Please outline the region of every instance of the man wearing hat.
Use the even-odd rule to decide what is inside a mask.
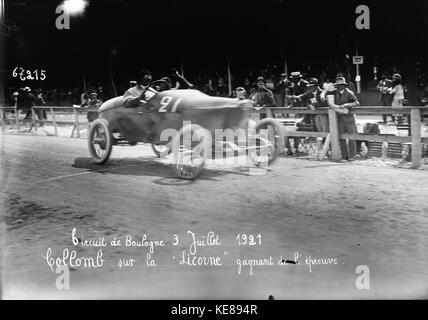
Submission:
[[[315,110],[320,107],[326,107],[326,103],[322,100],[321,95],[323,91],[319,86],[319,82],[317,78],[310,78],[308,82],[307,88],[306,92],[301,95],[295,97],[303,103],[303,105],[312,110]],[[328,116],[324,114],[317,114],[314,118],[315,124],[318,132],[329,132],[329,125]]]
[[[19,93],[18,91],[14,91],[12,95],[14,104],[14,107],[17,108],[18,106]]]
[[[384,72],[382,75],[381,79],[378,84],[377,87],[381,94],[380,97],[380,102],[382,106],[386,107],[390,107],[392,102],[393,96],[393,95],[389,93],[389,88],[393,87],[392,86],[392,80],[388,78],[387,74]],[[387,123],[387,114],[383,114],[385,115],[382,115],[384,123]]]
[[[324,91],[321,95],[321,99],[325,100],[327,96],[332,96],[332,101],[327,100],[327,104],[334,109],[346,109],[343,111],[347,111],[353,107],[360,105],[357,98],[353,92],[347,88],[348,84],[344,77],[338,77],[334,84],[336,90],[328,91]],[[347,134],[357,133],[357,129],[354,115],[346,113],[339,113],[338,118],[339,133],[349,133]],[[349,153],[346,139],[340,139],[340,144],[342,156],[342,159],[347,160],[354,158],[357,154],[357,146],[355,140],[349,140]]]
[[[402,78],[400,74],[396,73],[391,77],[392,83],[391,88],[388,89],[388,92],[393,96],[392,100],[391,105],[394,109],[394,107],[401,108],[403,105],[405,97],[404,94],[404,88],[402,84]],[[402,124],[403,120],[403,115],[401,114],[394,114],[392,117],[397,118],[397,122],[398,124]],[[408,118],[409,122],[410,124],[410,118],[409,120]]]
[[[303,105],[300,100],[294,98],[297,96],[302,94],[306,92],[307,87],[308,83],[307,81],[303,79],[303,77],[299,71],[296,72],[292,72],[290,76],[290,80],[291,82],[289,88],[291,95],[290,99],[291,98],[293,102],[291,107],[303,107]]]
[[[36,106],[36,98],[29,87],[25,87],[22,99],[22,106],[25,111],[26,111],[25,120],[30,120],[31,118],[31,110],[33,106]]]
[[[279,100],[280,98],[279,106],[282,107],[287,107],[288,105],[288,101],[287,97],[289,90],[290,85],[290,81],[287,79],[287,75],[286,73],[282,73],[281,76],[281,78],[277,85],[277,91],[279,94]]]
[[[292,72],[290,76],[291,85],[289,89],[291,94],[292,95],[288,97],[291,98],[292,104],[292,108],[295,108],[304,107],[304,105],[301,100],[296,98],[296,97],[305,93],[307,89],[308,83],[307,81],[303,79],[303,77],[299,71],[296,72]],[[304,114],[302,122],[305,123],[309,123],[313,122],[313,117],[308,114]],[[299,118],[300,117],[302,117],[302,115],[296,114],[295,116]]]
[[[290,82],[288,88],[289,95],[286,96],[286,101],[290,100],[292,108],[298,108],[305,107],[301,100],[296,97],[305,93],[307,89],[308,82],[303,79],[303,75],[299,71],[295,71],[290,74]],[[303,117],[302,123],[310,123],[311,119],[310,115],[306,115],[294,114],[298,118]],[[299,138],[294,136],[294,145],[296,149],[299,143]],[[295,154],[300,154],[297,150]]]
[[[255,102],[258,107],[268,106],[272,106],[276,107],[276,105],[272,91],[266,88],[266,84],[264,78],[260,76],[259,78],[258,76],[256,83],[257,87],[257,91],[253,97],[253,101]],[[266,118],[266,114],[260,114],[260,119]]]

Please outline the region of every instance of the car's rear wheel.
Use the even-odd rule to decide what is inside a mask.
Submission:
[[[267,118],[258,122],[253,132],[256,136],[251,137],[253,143],[250,143],[248,155],[251,161],[257,166],[267,166],[274,162],[279,154],[284,153],[284,138],[282,132],[282,126],[280,122],[275,119]]]
[[[183,179],[192,180],[197,178],[201,173],[205,164],[205,160],[208,156],[207,153],[211,151],[212,145],[210,132],[198,125],[194,124],[190,124],[182,128],[173,139],[172,146],[172,151],[174,152],[175,170],[178,176]]]
[[[109,158],[111,153],[113,141],[112,134],[109,128],[107,120],[101,118],[97,118],[91,125],[88,142],[89,150],[91,156],[94,162],[101,164],[105,163]]]

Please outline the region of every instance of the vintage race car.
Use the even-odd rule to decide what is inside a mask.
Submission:
[[[221,129],[244,129],[247,133],[250,116],[255,107],[251,101],[209,96],[197,90],[191,89],[158,91],[154,89],[159,82],[155,80],[146,90],[143,98],[137,107],[129,108],[124,106],[122,96],[111,99],[102,104],[99,110],[98,118],[92,123],[88,137],[90,155],[95,163],[104,164],[109,158],[113,145],[135,145],[139,142],[151,143],[153,150],[158,157],[164,156],[173,150],[176,162],[175,169],[179,177],[187,179],[194,179],[199,175],[204,165],[208,150],[217,143],[225,143],[225,141],[215,141],[215,131]],[[245,148],[248,154],[256,165],[263,163],[273,163],[283,145],[281,130],[281,124],[275,119],[266,118],[258,122],[253,129],[255,143],[251,146]],[[199,136],[190,145],[183,140],[187,133],[192,137]],[[262,137],[257,133],[262,129],[269,132],[268,136]],[[227,141],[229,146],[235,142]]]

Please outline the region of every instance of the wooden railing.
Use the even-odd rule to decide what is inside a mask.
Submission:
[[[408,143],[412,145],[411,151],[412,165],[413,168],[418,168],[422,159],[422,144],[428,144],[428,138],[421,136],[421,124],[423,116],[428,116],[428,107],[403,107],[401,108],[361,106],[352,108],[349,114],[362,115],[372,115],[397,114],[410,115],[410,136],[372,135],[355,133],[351,134],[339,133],[337,113],[333,109],[327,108],[320,108],[314,111],[303,108],[291,108],[267,107],[256,112],[267,114],[267,117],[271,117],[275,114],[323,114],[328,115],[330,132],[318,132],[298,131],[292,132],[283,130],[284,139],[292,137],[319,137],[326,138],[325,149],[330,146],[333,160],[337,161],[341,160],[341,155],[339,139],[397,143]],[[55,135],[58,135],[57,124],[68,124],[73,125],[71,136],[72,138],[76,132],[76,137],[80,139],[80,127],[90,125],[87,121],[80,122],[79,115],[84,114],[90,111],[97,111],[97,109],[70,107],[49,106],[45,107],[36,106],[32,108],[31,113],[32,114],[30,131],[34,128],[37,130],[41,123],[52,123],[54,127]],[[4,116],[4,112],[15,111],[13,119],[19,132],[20,125],[19,112],[15,107],[0,107],[0,120],[3,130],[5,129]],[[56,112],[73,113],[73,120],[67,121],[57,120],[56,116]],[[36,115],[36,110],[47,110],[51,116],[52,120],[41,120]]]
[[[79,120],[79,115],[83,114],[87,114],[87,112],[97,112],[98,108],[87,108],[59,106],[36,106],[31,108],[31,121],[30,132],[33,128],[37,131],[38,127],[42,124],[48,123],[53,125],[54,129],[55,136],[59,135],[58,134],[58,125],[63,124],[68,125],[74,125],[71,133],[71,137],[74,137],[75,133],[77,138],[80,138],[80,126],[88,126],[89,122]],[[20,110],[15,107],[0,107],[0,122],[2,125],[2,130],[5,130],[4,116],[5,112],[15,111],[14,122],[18,130],[20,130],[20,122],[22,121],[19,117],[19,112],[24,110]],[[40,119],[37,115],[37,110],[44,110],[49,113],[52,119],[50,120],[44,119]],[[57,116],[59,112],[69,114],[73,114],[73,120],[58,120]]]
[[[412,147],[411,150],[412,168],[418,168],[422,159],[422,143],[428,144],[428,138],[421,138],[421,124],[423,116],[428,114],[428,107],[403,107],[399,108],[385,107],[360,106],[351,109],[350,114],[361,115],[374,115],[397,114],[410,115],[410,136],[371,135],[355,133],[351,134],[339,133],[338,118],[337,112],[330,108],[320,108],[316,110],[309,110],[305,108],[291,108],[267,107],[259,111],[261,113],[266,113],[267,117],[271,117],[275,114],[324,114],[329,116],[329,132],[311,132],[299,131],[291,132],[283,130],[284,139],[291,137],[321,137],[326,138],[326,145],[330,144],[333,161],[341,161],[341,155],[339,139],[359,140],[366,141],[401,143],[411,143]]]

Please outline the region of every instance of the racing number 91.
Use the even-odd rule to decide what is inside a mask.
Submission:
[[[164,96],[160,101],[161,108],[160,106],[159,111],[160,112],[168,112],[168,107],[171,106],[171,101],[172,103],[173,99],[171,96]],[[182,99],[180,98],[175,101],[170,110],[171,113],[176,112],[177,109]]]

